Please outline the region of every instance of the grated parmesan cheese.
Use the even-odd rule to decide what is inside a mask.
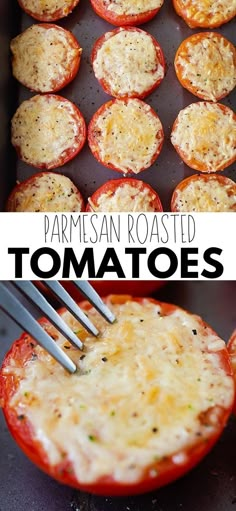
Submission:
[[[45,21],[49,21],[54,19],[54,15],[60,11],[60,18],[67,16],[79,2],[79,0],[19,0],[21,6],[26,10],[30,11],[31,15],[37,17],[38,16],[43,17]]]
[[[218,180],[216,176],[208,176],[207,180],[198,176],[195,180],[191,179],[183,188],[176,191],[177,195],[175,199],[175,206],[178,211],[212,212],[229,212],[236,211],[236,185],[232,180],[228,179],[228,182],[223,183]]]
[[[226,22],[232,18],[236,15],[236,0],[176,0],[177,8],[183,10],[185,20],[190,25],[188,26],[211,27],[218,26]]]
[[[112,12],[118,15],[137,15],[149,11],[159,9],[162,5],[164,0],[104,0],[103,3],[107,10]]]
[[[154,212],[153,202],[155,199],[155,195],[151,193],[150,189],[146,188],[143,188],[143,184],[137,182],[136,187],[129,184],[124,184],[121,186],[117,187],[115,191],[112,191],[101,194],[96,201],[95,205],[89,197],[88,201],[93,211],[102,212],[127,212],[131,211],[136,212]]]

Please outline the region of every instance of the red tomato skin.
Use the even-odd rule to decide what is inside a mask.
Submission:
[[[80,484],[76,478],[71,463],[67,460],[55,466],[51,466],[48,459],[46,451],[42,448],[39,442],[35,440],[33,431],[29,422],[26,418],[18,417],[15,411],[8,406],[9,401],[16,391],[20,381],[20,377],[16,375],[4,376],[1,369],[0,375],[0,397],[4,415],[9,429],[12,435],[25,454],[41,469],[60,482],[81,490],[99,495],[108,496],[122,496],[139,494],[154,490],[173,481],[182,476],[196,465],[211,449],[218,439],[225,425],[232,408],[226,410],[218,407],[219,414],[218,423],[218,429],[206,443],[206,439],[199,441],[192,447],[185,451],[181,451],[186,457],[182,465],[174,463],[172,457],[167,458],[148,467],[142,477],[142,479],[131,484],[118,483],[112,477],[102,478],[91,484]],[[36,344],[34,340],[25,333],[14,344],[6,356],[2,366],[2,369],[8,365],[12,357],[19,366],[26,363],[33,355]],[[232,370],[227,351],[225,348],[221,353],[221,368],[230,376],[232,376]],[[128,299],[132,298],[130,295],[111,295],[112,303],[123,303]],[[176,308],[174,305],[162,303],[162,310],[165,315],[171,314]],[[81,302],[80,305],[85,311],[90,309],[91,305],[87,302]],[[143,298],[133,298],[136,302],[142,302]],[[43,326],[47,320],[43,318],[39,321]],[[148,299],[153,303],[157,304],[160,303],[153,299]],[[64,312],[64,308],[58,312]],[[153,471],[157,471],[156,476]]]
[[[174,146],[176,150],[180,157],[186,165],[193,169],[205,173],[203,172],[210,173],[219,172],[223,170],[232,164],[236,160],[236,156],[234,156],[225,163],[220,165],[220,167],[215,170],[211,170],[209,171],[208,167],[202,162],[198,161],[193,158],[187,156],[177,144]],[[214,105],[218,105],[223,112],[227,112],[229,108],[223,104],[219,103],[214,103]],[[173,124],[172,131],[173,132],[178,124],[178,117],[177,117]],[[236,123],[236,114],[233,115],[234,119]],[[202,102],[197,102],[195,104],[199,104]],[[205,101],[204,101],[206,103],[210,103]]]
[[[108,108],[115,102],[120,100],[114,99],[104,104],[96,111],[91,120],[88,126],[88,143],[90,148],[93,155],[97,160],[100,163],[107,168],[114,170],[120,173],[124,174],[124,171],[117,167],[111,163],[104,162],[100,156],[96,141],[96,134],[93,133],[93,127],[96,122],[98,117],[103,115],[103,112]],[[137,174],[145,170],[151,166],[155,162],[159,155],[162,149],[164,141],[164,132],[162,127],[159,132],[161,140],[159,144],[158,148],[155,153],[152,157],[150,161],[149,167],[141,168]],[[127,175],[131,175],[135,173],[129,168]],[[159,118],[155,111],[151,108],[153,115]],[[126,98],[122,100],[126,103],[132,98]]]
[[[209,28],[214,29],[212,28],[217,28],[231,20],[234,16],[234,13],[233,15],[226,18],[213,23],[211,20],[210,16],[204,20],[200,23],[189,17],[188,16],[185,8],[180,6],[178,0],[173,0],[173,5],[176,12],[179,16],[183,18],[187,25],[191,28],[195,28],[199,27],[204,28]]]
[[[214,177],[214,179],[225,185],[229,183],[230,179],[225,176],[224,176],[217,174],[218,175],[210,174],[212,175],[206,174],[202,174],[199,176],[198,174],[194,174],[194,175],[188,177],[181,181],[176,187],[173,192],[171,200],[171,211],[173,212],[177,212],[179,211],[178,206],[178,192],[180,192],[184,190],[187,185],[193,181],[197,181],[200,177],[202,179],[200,180],[208,181],[210,177]]]
[[[65,78],[53,87],[52,90],[48,90],[48,91],[43,93],[36,88],[29,88],[33,92],[37,92],[43,94],[52,94],[59,91],[65,87],[71,82],[73,81],[77,74],[79,70],[81,59],[81,54],[79,51],[81,48],[78,42],[73,33],[57,25],[50,23],[42,23],[38,25],[46,29],[50,29],[52,28],[60,31],[64,31],[70,41],[70,43],[73,47],[73,48],[78,50],[78,54],[73,60],[72,64],[70,67],[69,72]],[[26,87],[28,85],[24,84]]]
[[[130,178],[124,178],[120,179],[112,180],[106,182],[94,192],[90,198],[92,202],[96,205],[101,195],[111,192],[114,193],[117,188],[121,187],[126,184],[135,187],[138,185],[142,184],[140,191],[144,189],[148,189],[151,194],[155,194],[154,200],[152,201],[154,210],[156,212],[162,212],[163,210],[162,204],[157,192],[151,188],[151,186],[143,182],[136,179]],[[86,212],[93,212],[93,210],[88,202],[86,208]]]
[[[159,12],[160,8],[147,11],[144,13],[133,15],[117,15],[109,11],[103,4],[102,0],[90,0],[93,8],[96,14],[97,14],[102,18],[113,25],[118,26],[134,26],[143,24],[151,20]]]
[[[161,65],[164,69],[164,74],[163,78],[158,79],[155,84],[150,87],[140,94],[135,93],[127,95],[114,95],[106,79],[97,79],[101,85],[103,89],[107,94],[117,98],[126,99],[127,97],[131,98],[135,98],[144,99],[154,91],[160,84],[165,76],[165,72],[166,68],[164,55],[162,49],[159,44],[154,37],[150,34],[148,34],[151,38],[156,49],[157,58]],[[98,52],[106,39],[106,34],[104,34],[96,41],[93,47],[91,55],[91,59],[92,65],[96,58]],[[130,26],[125,28],[130,31],[138,31],[143,33],[144,31],[135,27]],[[110,38],[116,35],[120,31],[120,27],[110,32],[111,34]]]
[[[24,181],[21,182],[15,185],[8,198],[7,201],[5,209],[6,212],[10,212],[14,211],[12,208],[12,202],[14,205],[14,196],[16,192],[20,189],[24,189],[24,187],[30,186],[33,181],[34,183],[35,178],[42,176],[44,176],[47,172],[45,171],[43,172],[39,172],[35,174],[34,174]],[[81,212],[85,212],[85,203],[83,198],[79,190],[78,191],[78,196],[81,202]],[[55,175],[59,175],[56,172]],[[52,173],[51,171],[50,174]]]
[[[18,0],[18,2],[20,6],[25,12],[27,14],[35,19],[39,21],[46,22],[53,22],[61,19],[65,17],[71,13],[74,8],[78,5],[79,1],[80,0],[71,0],[70,3],[70,8],[68,5],[67,10],[68,8],[67,14],[64,14],[62,9],[57,9],[54,13],[50,15],[44,14],[37,14],[33,13],[30,9],[25,8],[23,4],[23,0]]]
[[[87,130],[85,121],[82,114],[78,108],[74,103],[73,105],[75,114],[74,117],[77,124],[77,116],[79,116],[81,124],[80,135],[79,133],[80,141],[75,149],[73,145],[64,152],[64,156],[59,157],[56,161],[54,160],[48,163],[40,163],[36,164],[30,161],[26,162],[35,168],[45,170],[49,170],[57,168],[64,165],[68,162],[73,159],[77,156],[84,146],[86,141],[86,136]],[[69,100],[61,96],[52,94],[45,94],[44,97],[48,97],[53,96],[60,101],[67,103]],[[16,151],[19,158],[22,159],[22,155],[20,146],[14,145]]]
[[[227,346],[230,358],[232,358],[232,364],[234,375],[235,387],[236,389],[236,365],[235,361],[236,357],[236,331],[235,329],[230,338]],[[233,412],[236,416],[236,392],[235,394],[235,400],[234,405]]]

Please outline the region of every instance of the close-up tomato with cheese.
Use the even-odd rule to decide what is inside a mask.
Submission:
[[[77,40],[72,33],[57,25],[56,24],[35,24],[30,27],[13,39],[10,46],[13,55],[12,62],[12,69],[14,77],[23,85],[34,91],[42,93],[56,92],[64,87],[74,79],[79,69],[82,50]]]
[[[91,4],[95,12],[102,18],[114,25],[120,26],[124,26],[129,25],[134,26],[142,24],[147,22],[153,18],[158,12],[163,4],[163,0],[110,0],[109,2],[105,2],[102,0],[91,0]]]
[[[137,98],[129,98],[125,99],[118,99],[112,100],[102,105],[94,115],[89,124],[88,129],[88,142],[91,150],[95,158],[105,166],[126,174],[130,173],[136,174],[150,167],[157,158],[161,151],[164,139],[163,127],[157,114],[149,105]]]
[[[181,16],[190,28],[202,27],[203,28],[216,28],[230,21],[236,14],[236,0],[173,0],[173,5],[178,15]]]
[[[236,183],[225,176],[212,174],[202,174],[200,175],[193,175],[186,178],[177,185],[172,195],[171,204],[171,211],[178,212],[182,211],[189,212],[236,212]]]
[[[163,211],[161,201],[156,191],[149,185],[140,180],[129,178],[124,178],[122,179],[112,180],[108,181],[96,190],[88,200],[86,211],[91,212],[93,211],[98,212],[130,212],[128,211],[137,212],[159,212]]]
[[[70,179],[66,176],[52,172],[48,172],[44,171],[33,175],[29,178],[19,183],[15,186],[7,200],[6,211],[11,212],[79,212],[84,210],[84,200],[79,190]]]
[[[176,53],[174,64],[177,77],[182,86],[198,97],[205,100],[217,101],[229,94],[234,88],[236,84],[236,50],[233,44],[219,33],[211,32],[201,32],[190,36],[181,43]]]
[[[37,95],[21,103],[13,117],[12,122],[12,143],[16,150],[19,156],[24,162],[41,169],[51,169],[62,166],[67,162],[75,157],[82,149],[86,140],[86,125],[83,117],[77,106],[68,100],[60,96],[52,94],[47,94],[43,95]]]
[[[98,338],[91,337],[65,309],[59,313],[84,343],[83,352],[73,347],[44,318],[40,322],[57,344],[67,353],[77,366],[77,373],[70,375],[28,335],[24,334],[15,342],[4,360],[0,375],[1,402],[8,427],[16,441],[28,457],[42,469],[60,482],[94,493],[104,495],[126,495],[146,492],[169,483],[183,475],[200,461],[212,447],[222,433],[232,408],[235,395],[233,376],[225,343],[201,318],[175,306],[148,299],[135,299],[130,296],[112,295],[105,300],[116,317],[116,322],[110,325],[86,302],[79,304],[100,331]]]
[[[182,159],[189,167],[202,172],[214,172],[225,169],[236,160],[236,147],[235,143],[236,137],[236,116],[230,108],[220,103],[212,103],[203,101],[190,104],[187,107],[180,111],[174,123],[171,134],[171,142]]]
[[[227,346],[230,358],[231,364],[233,369],[235,384],[235,388],[236,386],[236,329],[232,334],[230,338]],[[236,398],[235,396],[234,410],[233,410],[236,415]]]
[[[17,0],[20,6],[26,13],[34,18],[39,21],[47,22],[56,21],[69,15],[79,2],[79,0],[47,0],[46,2],[41,0]]]
[[[163,52],[159,44],[153,36],[143,30],[133,27],[120,27],[112,31],[106,33],[97,40],[93,48],[91,57],[94,72],[96,77],[99,81],[106,93],[118,98],[133,97],[145,98],[148,95],[160,84],[164,77],[165,71],[165,64]]]

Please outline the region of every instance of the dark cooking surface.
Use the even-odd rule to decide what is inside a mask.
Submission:
[[[175,52],[182,40],[198,30],[193,31],[175,13],[170,0],[165,0],[164,4],[159,13],[153,20],[142,26],[157,38],[163,49],[167,65],[167,73],[160,87],[144,100],[156,110],[164,126],[165,138],[164,146],[160,156],[151,168],[139,174],[139,178],[151,184],[159,193],[165,210],[169,210],[170,204],[170,198],[174,188],[183,178],[195,173],[192,169],[183,164],[169,141],[171,127],[180,109],[199,99],[181,87],[176,78],[173,66]],[[1,0],[0,10],[3,39],[1,67],[5,70],[1,77],[2,85],[0,90],[2,99],[3,121],[0,128],[0,136],[3,147],[2,156],[4,180],[3,187],[0,191],[0,209],[3,210],[7,194],[17,178],[21,181],[38,171],[19,161],[15,162],[15,153],[12,147],[6,151],[4,134],[9,143],[9,127],[7,123],[16,109],[16,103],[34,95],[14,80],[10,80],[12,90],[9,90],[9,78],[10,74],[8,48],[9,38],[16,35],[36,21],[24,14],[16,5],[18,0]],[[103,92],[94,76],[90,62],[91,49],[94,42],[99,36],[115,27],[100,19],[92,10],[89,0],[82,0],[71,15],[67,19],[61,20],[59,24],[71,30],[79,41],[83,49],[81,68],[75,80],[59,93],[76,103],[84,115],[87,123],[101,104],[109,100],[109,96]],[[87,145],[76,158],[58,170],[71,178],[81,191],[85,198],[95,191],[101,184],[110,179],[121,178],[121,174],[105,168],[95,160]],[[235,22],[231,21],[217,30],[235,43]],[[235,92],[231,94],[221,102],[231,107],[235,106]],[[222,173],[235,180],[235,174],[232,165]]]
[[[60,485],[38,470],[24,455],[16,445],[8,432],[0,411],[0,511],[131,511],[236,511],[236,419],[232,418],[220,440],[211,453],[188,475],[176,482],[160,490],[147,495],[128,498],[105,498],[88,495]],[[202,315],[223,338],[227,340],[236,325],[236,309],[235,305],[236,283],[231,282],[185,282],[179,283],[171,282],[158,293],[157,297],[166,301],[170,301]],[[12,341],[17,338],[20,332],[18,328],[0,313],[0,362]]]

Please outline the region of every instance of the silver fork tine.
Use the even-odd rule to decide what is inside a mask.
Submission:
[[[92,334],[96,336],[99,334],[98,330],[84,313],[74,301],[64,288],[56,281],[45,280],[44,283],[56,296],[66,307],[73,316]]]
[[[83,344],[77,336],[68,326],[59,315],[30,281],[15,281],[11,283],[20,290],[50,321],[74,346],[80,349],[83,349]]]
[[[114,315],[102,300],[98,294],[94,289],[89,282],[85,281],[80,281],[76,280],[72,282],[81,292],[96,309],[108,322],[113,323],[116,319]]]
[[[22,328],[31,336],[54,358],[67,370],[71,373],[75,373],[77,369],[74,363],[53,340],[35,319],[31,315],[12,293],[0,282],[0,307]]]

